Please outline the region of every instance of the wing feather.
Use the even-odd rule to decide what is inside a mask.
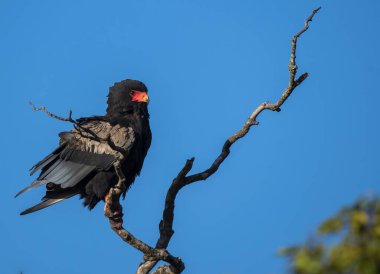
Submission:
[[[57,159],[58,156],[57,156],[60,151],[65,147],[61,145],[62,146],[60,146],[50,154],[44,158],[44,159],[40,161],[31,168],[30,169],[30,176],[34,174],[37,171],[45,167],[52,162]]]
[[[61,188],[65,188],[74,186],[90,173],[95,170],[96,167],[87,165],[79,164],[69,161],[62,161],[53,172],[42,178],[39,178],[39,180],[43,180],[47,182],[52,182],[61,186]]]
[[[55,204],[73,196],[77,194],[76,192],[72,192],[68,193],[64,196],[62,198],[52,199],[46,199],[44,200],[40,203],[32,207],[27,209],[20,213],[20,215],[25,215],[42,209]]]
[[[20,191],[17,196],[29,190],[47,183],[51,182],[63,188],[71,188],[77,185],[90,175],[96,173],[110,170],[118,155],[107,143],[96,140],[90,132],[94,133],[100,138],[105,140],[109,138],[114,144],[125,151],[126,156],[136,140],[132,127],[123,127],[119,125],[112,125],[105,120],[84,119],[78,128],[74,129],[70,132],[64,132],[60,133],[60,146],[50,154],[31,168],[31,175],[37,171],[41,170],[39,177],[29,186]],[[47,207],[46,203],[42,202],[39,206]],[[58,202],[53,199],[50,199],[52,204]]]

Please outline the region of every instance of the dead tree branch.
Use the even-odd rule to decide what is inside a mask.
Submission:
[[[72,123],[77,124],[77,121],[73,119],[72,118],[72,112],[70,109],[69,113],[68,118],[64,118],[54,114],[48,111],[44,106],[38,107],[37,107],[31,102],[29,102],[29,105],[36,111],[42,111],[52,118],[57,119],[61,121],[67,121]]]
[[[280,108],[290,96],[296,87],[300,85],[308,76],[308,73],[304,73],[296,79],[297,70],[296,59],[296,54],[297,40],[309,27],[309,23],[320,9],[320,7],[313,11],[311,15],[305,20],[305,25],[293,38],[291,44],[291,53],[289,65],[289,83],[276,103],[265,102],[261,104],[253,111],[244,124],[241,129],[227,139],[224,144],[220,153],[209,168],[201,172],[187,176],[192,169],[195,158],[188,159],[183,167],[171,184],[166,195],[165,203],[162,220],[160,221],[159,228],[160,235],[154,248],[135,237],[122,226],[123,222],[123,218],[122,208],[120,204],[120,197],[124,190],[125,177],[121,168],[124,158],[122,150],[111,141],[111,135],[104,139],[97,136],[97,134],[88,129],[81,126],[81,122],[72,118],[72,111],[70,110],[67,119],[49,112],[44,106],[37,108],[31,101],[30,104],[35,111],[42,111],[52,118],[67,122],[72,122],[80,134],[87,133],[91,136],[83,135],[83,136],[109,145],[119,156],[114,165],[115,170],[118,177],[118,183],[110,189],[105,199],[105,207],[104,211],[112,229],[121,239],[144,254],[143,258],[144,262],[139,265],[136,274],[147,274],[154,268],[158,261],[164,261],[170,264],[159,267],[153,274],[179,274],[184,270],[185,266],[180,258],[172,256],[167,250],[168,245],[174,233],[173,227],[175,200],[180,190],[187,185],[200,181],[205,180],[215,173],[223,162],[228,156],[230,152],[230,148],[236,141],[245,136],[254,125],[258,125],[257,117],[265,110],[270,110],[280,112]]]
[[[161,260],[166,261],[176,269],[181,269],[181,271],[185,268],[181,260],[181,259],[173,257],[166,249],[161,249],[153,248],[135,237],[122,226],[123,222],[123,218],[122,207],[119,202],[120,201],[120,197],[124,190],[125,184],[125,177],[123,173],[121,168],[121,164],[124,158],[121,153],[119,159],[115,162],[114,166],[116,173],[118,177],[118,182],[115,186],[110,189],[108,194],[105,199],[105,210],[104,208],[105,215],[109,220],[110,225],[113,231],[124,241],[144,254],[144,258],[148,261],[155,260],[153,261]]]
[[[297,70],[296,59],[296,48],[298,39],[309,27],[309,22],[311,22],[314,16],[322,7],[313,10],[311,15],[305,21],[305,26],[293,37],[292,42],[291,53],[289,65],[289,72],[290,78],[287,86],[280,97],[277,102],[273,103],[265,102],[259,105],[252,113],[244,124],[242,128],[225,141],[221,152],[208,169],[198,173],[188,176],[186,175],[191,171],[195,158],[188,159],[184,166],[173,181],[166,195],[165,203],[162,220],[160,221],[159,228],[160,235],[156,245],[156,249],[166,249],[174,233],[173,226],[175,200],[179,191],[187,185],[200,181],[205,180],[215,173],[223,162],[228,156],[230,152],[230,148],[236,141],[245,136],[253,125],[258,125],[257,117],[265,110],[270,110],[280,112],[280,108],[289,97],[297,86],[298,86],[308,77],[308,73],[304,73],[296,79]],[[158,261],[146,259],[137,269],[136,274],[145,274],[151,271]],[[164,273],[182,273],[180,269],[173,270],[172,268],[165,270],[163,266],[154,272],[155,274]]]
[[[92,140],[107,144],[115,151],[121,153],[123,150],[112,142],[111,137],[109,134],[106,138],[101,138],[94,132],[87,128],[83,127],[81,122],[72,118],[72,111],[70,110],[67,118],[64,118],[53,113],[47,110],[46,107],[42,106],[41,107],[37,107],[31,102],[29,102],[30,106],[36,111],[42,111],[50,117],[61,121],[73,123],[74,127],[82,137],[88,138]],[[83,134],[87,132],[90,136]]]

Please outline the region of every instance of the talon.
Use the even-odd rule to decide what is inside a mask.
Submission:
[[[108,217],[109,217],[109,211],[110,211],[108,207],[108,204],[109,194],[105,194],[107,195],[104,197],[104,203],[105,201],[104,208],[104,215]]]

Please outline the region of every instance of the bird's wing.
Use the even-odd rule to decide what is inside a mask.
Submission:
[[[50,154],[31,168],[31,175],[37,171],[41,170],[39,177],[29,186],[20,191],[16,196],[43,184],[52,183],[59,186],[62,190],[67,189],[66,195],[62,195],[59,199],[71,197],[79,192],[71,193],[73,188],[96,172],[109,170],[117,158],[118,154],[110,147],[109,142],[121,149],[124,155],[128,154],[135,141],[135,135],[132,127],[123,127],[119,125],[112,125],[106,121],[100,120],[85,120],[77,127],[70,132],[66,132],[60,133],[60,146]],[[45,207],[58,202],[57,199],[49,199],[43,201],[40,206]]]

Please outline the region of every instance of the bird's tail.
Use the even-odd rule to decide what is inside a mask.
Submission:
[[[27,209],[20,213],[20,215],[25,215],[42,209],[60,202],[77,194],[79,193],[77,192],[67,192],[69,193],[65,193],[58,198],[44,198],[42,202],[32,207]]]

